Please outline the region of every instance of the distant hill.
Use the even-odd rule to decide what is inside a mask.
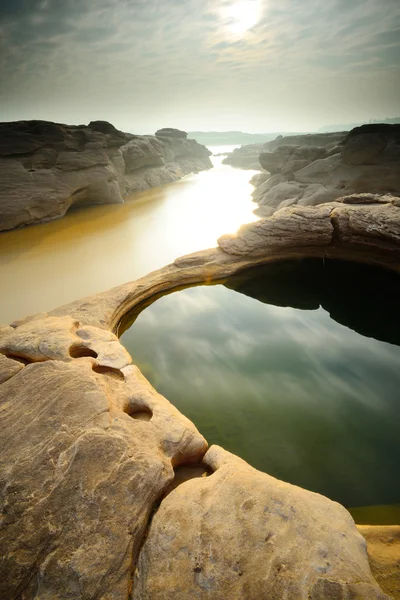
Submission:
[[[354,128],[366,124],[375,124],[379,123],[390,124],[400,124],[400,117],[391,117],[393,118],[377,119],[371,119],[368,121],[362,121],[355,123],[339,124],[324,126],[317,131],[320,133],[327,133],[341,131],[349,131]]]
[[[196,140],[203,145],[235,145],[262,144],[274,140],[280,135],[284,136],[303,135],[307,133],[328,133],[345,131],[349,131],[354,128],[366,124],[380,123],[395,124],[400,124],[400,117],[393,117],[382,119],[371,119],[368,121],[361,121],[356,123],[338,124],[324,126],[317,131],[297,132],[290,132],[286,131],[269,133],[250,133],[238,131],[193,131],[188,133],[188,137]]]
[[[273,140],[280,135],[295,135],[297,132],[285,132],[263,133],[249,133],[238,131],[216,132],[213,131],[209,132],[194,131],[188,133],[188,137],[194,139],[204,145],[231,145],[259,143],[264,143]]]

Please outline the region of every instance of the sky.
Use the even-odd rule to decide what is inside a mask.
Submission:
[[[239,130],[253,132],[314,131],[326,125],[400,116],[400,0],[0,0],[0,120],[42,119],[78,125],[97,119],[107,120],[122,130],[138,133],[152,133],[160,127],[175,127],[187,130]]]

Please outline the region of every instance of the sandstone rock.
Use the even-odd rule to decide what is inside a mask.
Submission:
[[[400,526],[380,526],[358,525],[358,529],[366,540],[370,565],[373,575],[384,591],[396,600],[400,600]]]
[[[352,197],[313,208],[294,206],[278,211],[274,216],[243,227],[236,234],[222,237],[217,248],[188,255],[144,278],[54,310],[50,315],[40,314],[0,328],[0,413],[3,421],[0,445],[0,598],[90,600],[219,598],[334,599],[388,599],[371,576],[364,543],[348,513],[335,502],[262,474],[223,450],[213,447],[201,463],[207,444],[192,424],[146,382],[115,335],[124,320],[159,294],[187,285],[220,281],[249,267],[279,260],[314,256],[357,260],[400,271],[400,213],[394,197]],[[182,465],[195,477],[189,481],[175,480],[174,469]],[[375,573],[390,594],[393,587],[391,576],[381,576]],[[150,526],[151,516],[160,505]]]
[[[345,138],[348,132],[342,131],[343,132],[307,134],[301,134],[285,136],[278,136],[276,139],[266,143],[263,146],[264,151],[269,152],[274,152],[279,147],[283,145],[308,146],[313,146],[324,147],[331,150],[334,147],[339,145]]]
[[[118,148],[128,141],[129,136],[115,129],[109,124],[103,124],[103,131],[84,126],[70,126],[42,121],[20,121],[20,122],[0,124],[0,230],[10,229],[21,225],[62,216],[72,204],[85,204],[111,202],[122,202],[117,175],[111,161],[112,156],[118,152]]]
[[[3,383],[15,375],[21,370],[23,369],[24,365],[17,360],[11,359],[4,355],[0,353],[0,384]]]
[[[199,460],[206,450],[206,444],[193,425],[151,387],[136,368],[127,364],[126,352],[111,332],[85,327],[68,318],[51,318],[33,321],[15,329],[15,340],[10,333],[3,341],[1,352],[15,352],[32,360],[42,350],[41,362],[19,366],[19,371],[0,386],[0,407],[3,431],[0,458],[1,487],[0,502],[2,517],[0,528],[1,551],[0,572],[0,596],[6,600],[17,597],[58,599],[97,598],[121,600],[128,596],[132,569],[153,508],[174,478],[173,465]],[[76,342],[82,342],[88,347],[95,348],[97,357],[86,353],[72,357]],[[35,342],[32,327],[36,327],[37,338]],[[117,354],[124,359],[118,364]]]
[[[259,156],[264,144],[249,144],[236,148],[223,159],[222,163],[238,168],[256,170],[260,170]]]
[[[175,138],[186,139],[188,134],[184,131],[178,129],[170,128],[163,128],[161,129],[156,131],[155,135],[158,137],[170,137]]]
[[[383,600],[388,598],[379,588],[372,576],[368,564],[365,541],[358,532],[350,515],[344,508],[322,496],[282,482],[256,470],[237,457],[213,445],[202,460],[212,471],[212,476],[188,480],[168,495],[153,518],[150,530],[140,555],[133,582],[133,600],[186,600],[190,598],[220,600],[259,600],[263,598],[290,599],[309,598],[321,600],[345,598]]]
[[[209,159],[210,152],[194,140],[185,140],[182,136],[174,137],[136,136],[119,131],[109,123],[102,121],[95,121],[86,126],[70,126],[42,121],[23,121],[0,124],[0,231],[63,216],[72,205],[81,205],[123,202],[123,197],[132,192],[176,180],[186,174],[210,168],[212,164]]]
[[[258,173],[254,175],[253,176],[250,180],[251,184],[258,187],[265,183],[270,177],[270,174],[266,172],[265,173],[261,172],[263,173]]]
[[[400,195],[400,127],[395,125],[375,125],[359,127],[351,131],[340,144],[329,152],[325,148],[306,148],[281,145],[272,153],[260,153],[260,163],[272,173],[276,174],[276,179],[264,183],[255,189],[252,197],[261,206],[255,213],[261,216],[269,215],[287,205],[286,201],[311,206],[332,201],[342,196],[363,193]],[[281,203],[277,203],[277,198],[282,198]]]
[[[261,166],[272,174],[281,173],[284,175],[291,175],[314,161],[326,157],[327,151],[324,147],[310,146],[299,146],[281,145],[272,153],[264,152],[259,155],[259,159]]]
[[[343,161],[348,164],[354,165],[365,164],[383,164],[393,162],[400,163],[400,125],[375,124],[377,125],[367,125],[353,129],[344,140],[343,146],[341,152]]]

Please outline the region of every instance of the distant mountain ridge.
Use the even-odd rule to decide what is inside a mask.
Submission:
[[[368,121],[362,121],[354,123],[340,124],[331,125],[325,126],[319,129],[317,133],[328,133],[347,130],[348,131],[366,124],[400,124],[400,117],[390,117],[392,118],[378,119],[371,119]]]
[[[223,132],[213,131],[208,132],[196,131],[188,132],[188,137],[194,139],[204,145],[229,145],[259,143],[264,143],[276,139],[277,136],[282,135],[295,135],[297,132],[285,132],[263,133],[249,133],[238,131],[227,131]]]
[[[391,117],[383,119],[371,119],[368,121],[361,121],[356,123],[338,124],[324,126],[316,131],[294,132],[284,131],[278,132],[254,133],[250,133],[239,131],[192,131],[188,133],[188,137],[194,139],[204,145],[234,145],[257,144],[262,144],[274,140],[279,136],[289,136],[310,134],[317,133],[329,133],[347,131],[366,124],[376,124],[380,123],[393,124],[400,124],[400,117]]]

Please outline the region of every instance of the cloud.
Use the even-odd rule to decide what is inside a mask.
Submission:
[[[260,21],[251,28],[238,34],[229,30],[226,13],[235,0],[95,0],[2,0],[0,30],[1,49],[0,80],[6,113],[41,111],[41,106],[55,115],[58,110],[84,116],[95,108],[105,112],[104,117],[120,125],[127,120],[130,111],[139,111],[147,121],[156,113],[180,114],[194,123],[203,109],[210,118],[212,111],[234,108],[240,112],[251,111],[266,120],[260,109],[267,96],[272,113],[291,116],[307,109],[306,104],[295,107],[298,87],[318,79],[321,83],[320,102],[325,102],[327,81],[335,77],[337,81],[332,90],[337,98],[346,78],[368,77],[376,89],[376,80],[394,72],[398,63],[397,28],[400,24],[400,4],[394,0],[385,0],[384,9],[381,0],[356,0],[350,4],[345,0],[240,0],[260,3]],[[370,105],[371,117],[386,109],[384,99],[380,98]],[[386,92],[386,104],[393,102],[397,86]],[[357,97],[357,85],[351,85],[350,97]],[[341,119],[339,110],[330,119]],[[67,97],[74,106],[67,109]]]

